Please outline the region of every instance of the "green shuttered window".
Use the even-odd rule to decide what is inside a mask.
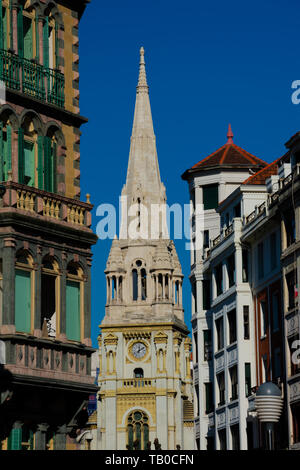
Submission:
[[[17,270],[15,276],[15,321],[16,331],[30,333],[31,329],[31,275],[29,271]]]
[[[80,341],[80,283],[75,281],[68,280],[66,284],[66,334],[68,339],[75,341]]]
[[[18,428],[16,429],[12,429],[10,434],[8,438],[8,450],[21,450],[22,448],[22,428]]]

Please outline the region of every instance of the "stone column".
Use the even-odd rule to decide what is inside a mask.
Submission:
[[[10,23],[10,25],[12,28],[12,30],[10,34],[10,49],[14,51],[16,54],[18,51],[18,35],[17,18],[18,6],[18,2],[13,0],[12,5],[12,19]]]
[[[55,435],[54,444],[54,450],[65,450],[66,448],[66,440],[67,428],[66,424],[63,425],[59,427],[58,427]]]
[[[37,430],[35,436],[35,450],[46,450],[46,435],[49,425],[45,423],[44,423],[37,425]]]
[[[15,240],[12,238],[5,238],[3,242],[3,293],[2,324],[11,327],[6,327],[7,333],[11,332],[12,334],[15,330]]]
[[[162,298],[164,301],[165,297],[165,274],[163,274],[162,277]]]

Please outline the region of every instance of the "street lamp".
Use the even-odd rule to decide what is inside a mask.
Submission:
[[[267,450],[274,450],[274,423],[278,422],[280,418],[283,406],[283,400],[281,396],[281,391],[273,382],[268,382],[261,384],[256,393],[255,404],[258,416],[260,422],[264,423],[266,434],[266,440]]]

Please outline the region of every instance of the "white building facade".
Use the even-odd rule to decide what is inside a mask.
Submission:
[[[249,283],[249,255],[247,249],[241,242],[241,238],[244,216],[253,211],[255,205],[266,197],[263,190],[241,185],[248,177],[265,167],[266,163],[250,154],[234,144],[231,128],[229,127],[227,143],[215,152],[202,160],[184,173],[183,178],[188,181],[189,185],[191,203],[194,209],[192,217],[192,228],[199,227],[199,230],[193,230],[193,238],[196,249],[191,254],[192,314],[193,339],[195,432],[197,449],[247,449],[247,435],[246,424],[248,405],[248,396],[251,386],[251,377],[255,377],[255,362],[254,335],[249,336],[249,330],[254,332],[254,320],[251,289]]]

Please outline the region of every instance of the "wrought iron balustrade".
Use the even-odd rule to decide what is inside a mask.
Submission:
[[[6,50],[0,49],[0,78],[8,87],[22,92],[37,99],[56,105],[60,107],[64,107],[65,98],[64,93],[65,82],[64,75],[57,70],[47,68],[33,60],[22,58],[15,54]]]

